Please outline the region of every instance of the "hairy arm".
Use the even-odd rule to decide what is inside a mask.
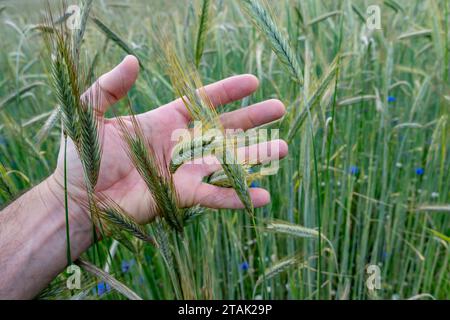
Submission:
[[[54,277],[64,269],[67,264],[66,247],[67,246],[64,201],[64,192],[52,175],[0,212],[0,299],[27,299],[32,298],[48,285]],[[92,224],[87,214],[69,198],[69,216],[71,251],[73,261],[92,244]]]

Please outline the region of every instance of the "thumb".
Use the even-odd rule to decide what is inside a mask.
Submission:
[[[94,107],[99,115],[103,115],[109,107],[118,101],[124,96],[125,96],[135,82],[137,78],[139,70],[139,63],[136,57],[128,54],[123,60],[123,61],[110,71],[102,76],[82,95],[82,99],[87,99],[92,102]]]

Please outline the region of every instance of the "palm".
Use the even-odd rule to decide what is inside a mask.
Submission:
[[[147,187],[125,152],[125,147],[120,135],[120,127],[116,119],[106,120],[105,126],[102,164],[98,184],[96,190],[113,199],[136,218],[140,222],[146,222],[154,215],[147,209],[154,207],[149,205],[152,199]],[[143,133],[159,159],[170,160],[173,143],[171,139],[172,132],[177,129],[187,128],[188,119],[177,111],[171,104],[136,117],[143,128]],[[179,196],[179,206],[188,207],[193,205],[201,199],[205,194],[197,193],[197,189],[202,183],[204,168],[197,166],[187,165],[180,168],[174,175],[174,180]],[[184,189],[183,186],[190,186]],[[102,174],[107,172],[111,174]]]
[[[144,182],[127,156],[120,132],[120,125],[115,118],[102,121],[100,138],[102,149],[102,159],[96,191],[109,197],[119,204],[139,222],[146,223],[156,214],[150,211],[152,198]],[[174,175],[175,186],[177,190],[179,205],[183,207],[188,207],[198,204],[209,207],[218,208],[241,208],[242,205],[234,190],[216,187],[202,182],[203,177],[218,169],[205,165],[186,164],[180,167]],[[146,138],[159,158],[169,161],[174,143],[171,139],[173,130],[187,128],[190,119],[181,101],[177,100],[166,105],[137,116]],[[222,120],[225,127],[249,129],[254,126],[275,120],[282,116],[284,112],[284,108],[278,100],[270,100],[259,104],[258,111],[263,113],[255,117],[250,114],[255,106],[223,115]],[[217,104],[230,102],[245,97],[256,89],[257,83],[253,76],[240,76],[221,81],[207,87],[207,92]],[[69,139],[67,151],[67,180],[70,192],[77,202],[85,200],[86,194],[83,190],[83,169],[74,146]],[[251,197],[256,207],[267,203],[269,197],[266,190],[256,188],[251,190]],[[117,93],[114,88],[106,88],[108,94],[116,99],[125,93],[134,81],[132,76],[131,83]],[[64,164],[64,158],[62,148],[58,161],[57,174],[62,180]],[[280,150],[276,157],[284,157],[288,149],[282,141]],[[103,112],[110,103],[104,103]],[[115,72],[121,65],[111,72]],[[273,142],[280,144],[278,140]]]

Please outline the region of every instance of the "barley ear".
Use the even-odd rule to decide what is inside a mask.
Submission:
[[[128,156],[144,181],[156,205],[156,210],[159,215],[163,216],[171,227],[179,232],[183,232],[183,216],[182,212],[178,207],[178,202],[176,190],[173,182],[173,178],[164,160],[159,159],[151,146],[145,137],[136,117],[133,114],[130,107],[131,127],[118,117],[121,130],[122,138],[125,143]]]
[[[77,265],[98,278],[107,283],[113,288],[117,291],[122,294],[126,297],[131,300],[143,300],[138,295],[125,285],[103,270],[97,267],[91,263],[82,259],[78,259],[75,263]]]
[[[119,206],[111,201],[108,202],[103,202],[102,206],[99,210],[99,215],[101,219],[110,223],[122,230],[127,232],[139,239],[145,242],[147,242],[153,245],[157,245],[156,244],[152,237],[148,235],[144,228],[137,223],[133,218]],[[114,233],[112,236],[114,237]],[[121,238],[120,236],[118,240]]]
[[[93,2],[93,0],[86,0],[82,1],[80,18],[79,21],[79,25],[74,34],[73,56],[78,62],[79,52],[82,42],[86,28],[87,22],[89,15]]]
[[[201,216],[205,212],[205,208],[202,207],[198,205],[195,206],[190,208],[185,209],[184,212],[184,223],[187,224],[191,223],[193,221],[197,218]]]
[[[292,256],[294,257],[285,258],[277,262],[269,268],[265,269],[263,275],[259,276],[255,284],[255,290],[261,285],[263,281],[266,281],[273,278],[277,275],[280,274],[285,271],[296,265],[300,265],[300,269],[306,267],[306,264],[300,262],[300,258],[297,256]]]
[[[221,132],[221,136],[224,137],[224,130],[222,126],[218,115],[211,100],[205,91],[199,76],[195,71],[188,67],[183,68],[180,60],[176,54],[174,49],[169,45],[165,48],[168,67],[168,72],[172,82],[175,91],[182,100],[192,119],[201,122],[206,131],[209,128],[217,129]],[[245,173],[240,164],[236,164],[235,155],[235,150],[231,151],[228,143],[223,139],[223,148],[224,152],[222,152],[223,159],[219,159],[225,172],[243,204],[247,212],[253,216],[253,206],[247,184]],[[236,145],[232,145],[233,149]]]
[[[240,2],[244,10],[251,19],[253,23],[260,31],[270,44],[272,49],[278,58],[288,69],[294,79],[300,83],[303,83],[303,74],[294,51],[290,46],[288,41],[278,28],[268,11],[262,6],[258,0],[242,0]]]
[[[79,141],[79,150],[80,156],[85,172],[86,178],[89,183],[89,187],[93,193],[93,191],[97,183],[100,168],[101,158],[101,149],[99,133],[99,119],[96,115],[93,104],[88,102],[83,102],[81,111],[79,115],[80,124]]]
[[[203,54],[206,35],[208,28],[209,21],[210,15],[209,10],[210,12],[210,5],[211,1],[209,0],[203,0],[202,9],[200,17],[198,33],[197,34],[197,38],[195,52],[195,64],[198,69]]]

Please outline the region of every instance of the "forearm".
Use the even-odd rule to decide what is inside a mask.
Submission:
[[[0,299],[27,299],[36,296],[59,273],[67,266],[67,250],[64,193],[62,188],[57,185],[52,175],[43,182],[29,191],[9,206],[0,212]],[[69,217],[71,252],[73,261],[92,244],[92,225],[88,216],[82,208],[69,199]]]

